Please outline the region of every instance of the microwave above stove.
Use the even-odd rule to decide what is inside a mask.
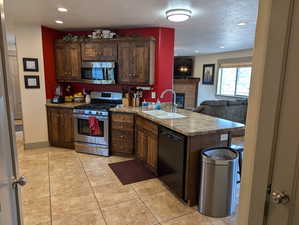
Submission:
[[[116,68],[116,63],[114,62],[102,62],[98,61],[100,62],[84,62],[83,61],[81,71],[82,69],[82,79],[92,81],[96,83],[103,84],[115,84]]]

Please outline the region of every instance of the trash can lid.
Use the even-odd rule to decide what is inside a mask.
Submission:
[[[217,148],[212,148],[206,149],[202,151],[202,157],[204,162],[219,165],[227,165],[238,158],[238,153],[234,150],[230,148],[226,147],[219,147]]]

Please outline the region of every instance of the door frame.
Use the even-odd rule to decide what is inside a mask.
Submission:
[[[18,158],[18,154],[16,148],[16,141],[14,121],[13,115],[12,98],[9,94],[8,87],[8,63],[7,59],[8,55],[8,50],[6,36],[6,21],[4,5],[4,1],[2,0],[0,3],[0,12],[1,16],[0,21],[0,46],[1,44],[0,51],[0,70],[2,70],[0,73],[0,78],[3,82],[0,88],[4,88],[3,93],[4,91],[4,100],[6,107],[5,112],[6,110],[7,116],[8,128],[9,132],[8,132],[10,147],[10,152],[6,153],[11,155],[12,163],[12,169],[13,177],[10,179],[16,179],[19,175]],[[15,215],[19,225],[23,224],[22,212],[21,197],[20,189],[18,185],[14,187],[16,195],[15,197],[16,203],[16,210]]]
[[[264,223],[266,204],[268,200],[268,186],[271,182],[279,117],[281,105],[283,85],[284,83],[286,66],[294,3],[295,0],[260,0],[259,5],[259,13],[257,22],[255,46],[253,57],[253,75],[251,79],[251,84],[248,109],[246,131],[244,160],[243,167],[243,177],[241,185],[240,202],[240,207],[238,215],[238,225],[263,225]]]

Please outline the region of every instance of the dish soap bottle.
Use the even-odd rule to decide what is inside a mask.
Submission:
[[[156,102],[155,107],[156,110],[160,110],[161,108],[161,104],[159,100],[159,97]]]

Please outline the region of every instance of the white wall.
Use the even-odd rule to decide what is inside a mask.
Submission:
[[[232,99],[228,97],[224,97],[216,96],[216,91],[218,76],[217,71],[218,73],[217,62],[219,59],[234,58],[245,57],[252,56],[252,50],[243,50],[241,51],[229,52],[217,54],[213,54],[198,56],[195,57],[194,68],[194,72],[193,70],[194,77],[199,77],[201,80],[199,85],[198,98],[198,104],[206,100],[228,99]],[[214,85],[203,85],[202,83],[203,67],[204,64],[215,64],[215,70]]]
[[[48,143],[47,119],[45,106],[46,100],[44,74],[43,54],[42,49],[42,45],[41,26],[37,25],[33,25],[15,24],[12,32],[13,32],[16,37],[17,51],[19,68],[20,82],[21,95],[23,114],[24,133],[25,145],[40,144],[40,145]],[[39,72],[23,72],[23,57],[32,58],[38,58],[39,66]],[[24,80],[24,75],[39,75],[40,83],[40,89],[25,89]]]

